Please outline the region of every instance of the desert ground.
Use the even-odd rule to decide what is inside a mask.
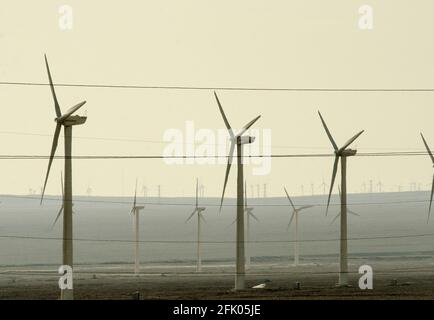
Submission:
[[[253,265],[247,272],[247,289],[240,292],[232,292],[234,278],[232,265],[221,265],[205,266],[201,273],[196,273],[193,266],[142,266],[140,275],[136,276],[131,273],[132,267],[127,265],[109,266],[77,266],[74,275],[75,299],[133,299],[134,293],[139,291],[141,299],[289,299],[415,299],[434,300],[434,265],[432,261],[414,260],[405,262],[395,261],[387,261],[377,262],[372,266],[374,271],[374,288],[370,290],[360,290],[358,284],[360,275],[357,271],[360,264],[355,260],[350,266],[350,287],[342,288],[336,286],[337,278],[337,264],[322,265],[307,263],[296,267],[282,264],[263,264]],[[38,267],[30,269],[26,267],[16,268],[3,268],[0,272],[0,299],[59,299],[58,278],[55,268]],[[253,286],[264,282],[268,280],[265,289],[252,289]],[[300,282],[300,289],[295,288],[295,282]]]

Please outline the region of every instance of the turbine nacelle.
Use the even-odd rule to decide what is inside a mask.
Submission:
[[[237,136],[236,139],[236,143],[239,144],[249,144],[254,142],[256,138],[252,136]]]
[[[70,116],[66,119],[62,121],[62,124],[66,126],[68,126],[81,125],[85,123],[87,119],[87,117],[85,116],[73,115],[75,116]],[[60,120],[56,119],[54,120],[57,122]]]
[[[346,157],[351,156],[355,156],[357,154],[357,150],[350,149],[347,149],[343,150],[335,151],[335,154],[338,156],[342,156]]]

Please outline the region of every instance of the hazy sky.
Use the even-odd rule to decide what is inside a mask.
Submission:
[[[434,1],[332,1],[313,0],[293,1],[240,0],[236,1],[175,0],[171,1],[20,1],[3,0],[0,12],[0,81],[48,82],[42,54],[47,53],[55,83],[74,83],[225,87],[361,88],[434,88]],[[218,91],[232,126],[239,128],[260,113],[262,117],[253,127],[257,129],[271,129],[272,154],[332,152],[316,111],[321,110],[337,142],[341,144],[360,129],[367,130],[354,145],[361,152],[424,149],[418,132],[422,131],[434,149],[434,93],[373,92],[284,92]],[[224,126],[211,91],[150,90],[58,87],[57,94],[63,111],[82,100],[89,101],[80,113],[88,112],[87,124],[74,128],[74,155],[161,155],[167,144],[162,141],[168,129],[185,130],[186,121],[193,121],[196,129],[221,130]],[[168,196],[192,195],[196,176],[206,185],[206,195],[219,195],[222,187],[225,165],[168,165],[161,160],[75,160],[73,173],[74,193],[84,194],[89,184],[97,195],[129,195],[133,193],[135,177],[148,186],[150,195],[155,195],[158,183],[162,185],[162,194]],[[54,108],[49,88],[45,86],[32,87],[0,85],[0,154],[48,155],[54,130]],[[386,190],[419,182],[425,190],[432,179],[432,166],[428,157],[349,158],[348,190],[358,192],[363,182],[382,180]],[[306,194],[310,194],[310,184],[314,182],[317,193],[323,179],[329,183],[333,158],[273,159],[269,175],[252,176],[252,165],[245,168],[248,185],[268,183],[268,195],[282,195],[283,184],[294,194],[301,194],[302,183]],[[47,164],[47,160],[0,160],[0,193],[23,194],[42,185]],[[59,194],[63,160],[55,160],[47,189],[47,194]],[[372,30],[359,30],[359,6],[372,4],[374,26]],[[59,7],[66,4],[73,8],[73,29],[67,31],[59,29]],[[234,165],[228,186],[228,196],[234,196],[236,169]],[[63,155],[63,142],[61,138],[57,155]]]

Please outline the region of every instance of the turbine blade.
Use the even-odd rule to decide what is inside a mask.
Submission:
[[[257,222],[261,222],[260,221],[257,217],[258,216],[254,215],[251,211],[249,213],[252,218],[254,218]]]
[[[198,206],[198,178],[196,181],[196,209]]]
[[[46,55],[44,55],[45,59],[45,62],[49,80],[51,90],[54,102],[56,115],[57,117],[58,118],[62,116],[60,108],[56,95],[52,79],[48,63]]]
[[[132,212],[135,208],[136,206],[136,202],[137,186],[137,177],[136,179],[135,190],[133,203]]]
[[[197,211],[196,207],[191,214],[186,220],[185,223],[187,223],[194,215]]]
[[[336,156],[335,159],[333,168],[333,172],[332,175],[330,188],[327,202],[326,215],[327,217],[330,201],[331,195],[333,188],[333,187],[337,172],[339,160],[339,156]]]
[[[338,151],[338,148],[328,128],[320,112],[318,110],[318,113],[320,117],[322,123],[328,137],[332,144],[335,151]]]
[[[364,131],[363,129],[362,131],[361,131],[348,140],[344,145],[344,146],[339,149],[339,151],[343,151],[344,150],[360,136]]]
[[[347,212],[351,214],[357,216],[361,216],[359,214],[347,208]]]
[[[62,197],[62,201],[64,201],[64,193],[63,178],[63,174],[61,170],[61,185]]]
[[[434,192],[434,176],[433,174],[433,179],[431,192],[430,201],[428,216],[427,223],[429,223],[430,216],[431,212],[432,204]]]
[[[228,161],[225,176],[224,184],[223,189],[220,206],[220,210],[219,208],[220,212],[221,210],[224,198],[225,191],[227,184],[229,173],[231,168],[233,155],[235,146],[235,144],[232,140],[231,143],[231,147],[228,159]]]
[[[305,205],[307,206],[302,206],[297,209],[298,211],[299,212],[306,209],[313,207],[315,206],[313,205]]]
[[[64,206],[63,203],[62,205],[55,219],[55,220],[52,225],[51,228],[55,228],[54,227],[56,224],[63,210]]]
[[[56,125],[55,132],[53,138],[52,147],[51,149],[49,161],[47,171],[43,188],[41,196],[41,200],[40,203],[42,204],[43,199],[49,175],[49,174],[54,156],[57,148],[59,135],[60,135],[61,125],[62,124],[58,123]]]
[[[262,116],[257,116],[257,117],[253,119],[253,120],[246,124],[238,134],[237,136],[242,136],[256,121]]]
[[[429,154],[431,159],[434,165],[434,157],[430,149],[429,148],[427,143],[422,133],[420,133],[423,140],[423,142],[427,150],[428,154]]]
[[[225,122],[226,127],[228,130],[231,138],[233,139],[234,137],[234,135],[231,127],[227,119],[220,102],[218,97],[215,91],[214,90],[214,95],[216,99],[220,112],[223,118],[224,124]]]
[[[237,221],[237,218],[235,218],[233,222],[232,222],[230,226],[234,225]]]
[[[294,211],[296,210],[296,209],[286,189],[286,187],[284,187],[284,190],[289,201]]]
[[[75,112],[79,109],[85,104],[86,104],[86,101],[83,101],[79,103],[71,108],[63,115],[58,119],[59,122],[63,122],[64,121],[68,118]]]
[[[331,222],[330,225],[331,225],[339,218],[341,213],[339,212]]]
[[[289,222],[287,227],[287,231],[288,231],[295,215],[296,211],[294,210],[292,214]]]
[[[207,222],[203,215],[201,213],[200,215],[200,219],[205,223],[207,223]]]

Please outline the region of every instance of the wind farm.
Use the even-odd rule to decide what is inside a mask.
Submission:
[[[0,18],[0,100],[3,112],[0,118],[0,300],[312,300],[434,300],[434,171],[434,132],[433,44],[431,28],[420,28],[434,17],[425,3],[396,5],[392,20],[388,4],[334,4],[278,2],[272,6],[262,1],[203,3],[134,2],[125,7],[113,2],[104,7],[79,0],[69,5],[8,2],[8,13]]]

